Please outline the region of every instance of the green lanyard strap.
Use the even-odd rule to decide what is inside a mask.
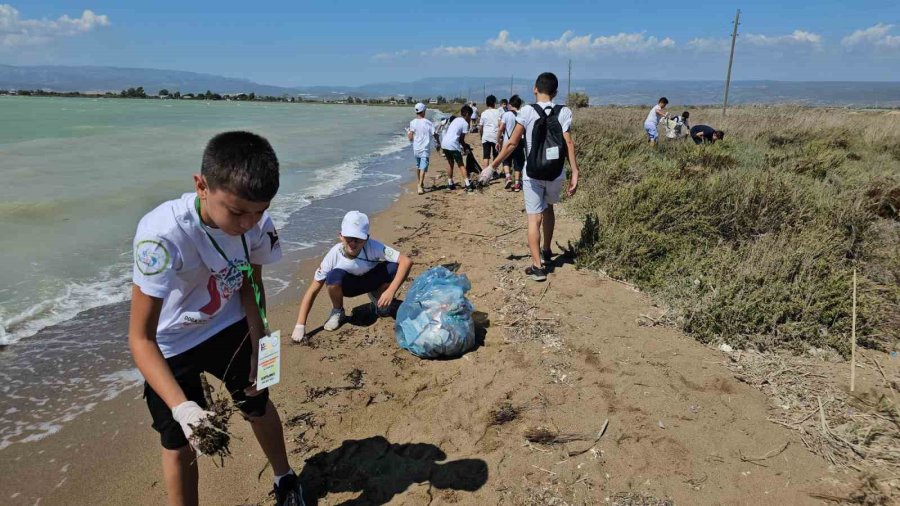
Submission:
[[[246,275],[250,282],[253,290],[256,303],[259,314],[264,325],[264,332],[268,334],[269,325],[264,307],[263,308],[261,297],[261,291],[253,276],[253,269],[249,257],[249,252],[244,234],[242,234],[241,239],[246,261],[246,264],[236,266],[238,270]],[[229,265],[233,265],[233,263],[206,228],[202,226],[200,200],[199,195],[195,200],[195,206],[202,229],[205,233],[216,250]]]

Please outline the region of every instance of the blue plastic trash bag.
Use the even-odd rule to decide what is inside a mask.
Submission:
[[[399,307],[396,320],[396,338],[399,346],[422,358],[431,358],[459,356],[475,346],[475,336],[472,303],[465,298],[465,293],[471,289],[471,285],[466,275],[457,275],[443,267],[434,267],[419,276],[412,284],[403,303]]]

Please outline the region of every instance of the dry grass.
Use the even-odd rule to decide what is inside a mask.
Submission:
[[[560,433],[554,430],[544,427],[533,427],[525,430],[524,435],[527,441],[538,444],[547,445],[551,445],[562,444],[575,441],[582,441],[588,439],[586,436],[579,434],[568,434]]]
[[[583,175],[573,206],[586,218],[577,250],[579,264],[625,279],[670,304],[672,321],[703,342],[725,341],[734,346],[802,351],[808,347],[831,347],[846,357],[850,320],[849,279],[855,266],[861,275],[857,334],[862,345],[887,350],[897,347],[900,334],[900,222],[897,211],[900,192],[900,132],[893,125],[899,116],[889,112],[867,112],[789,107],[745,107],[733,109],[725,121],[712,109],[691,110],[694,124],[707,123],[727,131],[725,142],[700,147],[688,141],[663,141],[656,149],[647,145],[640,126],[646,111],[635,108],[594,108],[576,113],[576,143]]]

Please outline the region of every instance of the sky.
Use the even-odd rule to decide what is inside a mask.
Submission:
[[[900,81],[900,2],[896,0],[756,0],[742,4],[728,1],[678,2],[559,0],[543,3],[530,0],[428,2],[381,0],[309,2],[303,0],[241,1],[140,2],[117,0],[15,0],[0,4],[0,65],[100,65],[196,71],[284,86],[351,85],[393,81],[406,82],[425,77],[479,76],[484,77],[529,77],[548,69],[563,73],[569,58],[573,61],[573,78],[723,80],[727,64],[732,24],[737,8],[742,8],[733,75],[734,80],[766,79],[800,81],[841,80]]]

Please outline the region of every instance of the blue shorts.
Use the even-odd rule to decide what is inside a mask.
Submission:
[[[423,172],[427,172],[429,165],[429,158],[426,154],[426,156],[416,156],[416,165],[418,169]]]
[[[354,275],[342,269],[334,269],[329,272],[326,277],[326,286],[341,285],[344,297],[355,297],[367,293],[373,293],[386,283],[392,282],[397,273],[398,267],[398,263],[390,262],[381,262],[372,269],[364,274],[360,275]]]
[[[658,126],[654,125],[645,124],[644,126],[649,138],[649,140],[657,140],[658,138],[658,134],[657,127]]]

